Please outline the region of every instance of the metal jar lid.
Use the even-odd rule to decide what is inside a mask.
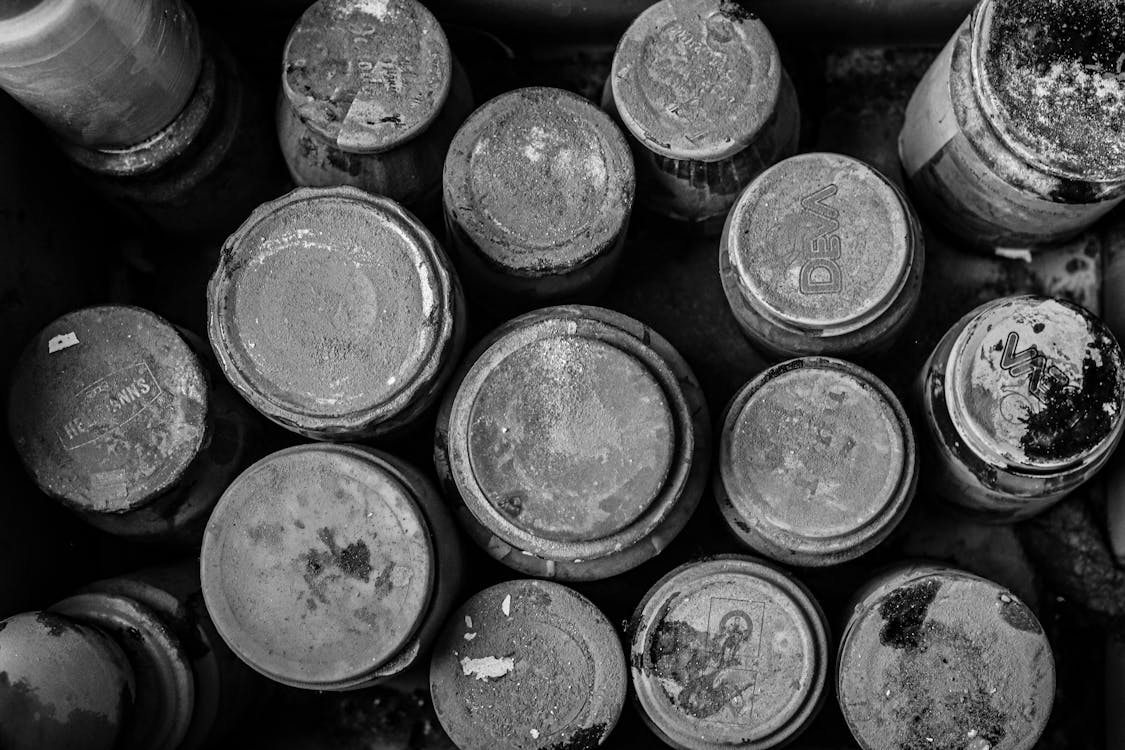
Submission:
[[[454,137],[445,161],[443,181],[445,208],[456,228],[464,232],[485,260],[506,272],[522,275],[567,272],[583,265],[612,248],[627,226],[633,200],[635,178],[632,158],[625,139],[610,117],[581,96],[558,89],[538,87],[518,89],[498,96],[476,110]]]
[[[720,0],[661,0],[640,14],[624,34],[614,56],[610,80],[616,108],[626,127],[646,148],[672,159],[712,162],[730,157],[750,144],[773,115],[780,89],[782,68],[775,42],[763,23],[737,3]]]
[[[945,368],[944,402],[959,437],[977,457],[991,465],[1024,474],[1041,475],[1075,471],[1093,471],[1102,464],[1121,438],[1125,403],[1125,377],[1121,349],[1105,323],[1085,309],[1064,300],[1028,295],[1000,299],[976,309],[955,338]]]
[[[1050,644],[1034,614],[1010,591],[991,581],[954,569],[923,565],[889,572],[870,584],[856,604],[841,642],[838,669],[838,698],[846,721],[862,750],[897,750],[904,747],[957,747],[969,750],[1031,750],[1044,729],[1054,697],[1055,673]]]
[[[663,340],[624,315],[585,305],[543,309],[517,318],[497,330],[481,346],[448,393],[439,420],[439,469],[447,474],[474,521],[485,529],[483,543],[494,555],[512,547],[520,552],[501,560],[518,568],[523,554],[560,562],[589,564],[591,570],[608,557],[634,547],[632,566],[658,553],[661,547],[645,542],[671,516],[682,497],[694,506],[702,467],[695,453],[702,435],[693,421],[700,406],[690,402],[679,380],[692,378],[681,361],[671,366],[663,350],[673,351]],[[615,569],[592,574],[596,578],[621,571]]]
[[[221,259],[208,287],[209,331],[212,346],[227,378],[256,409],[287,428],[315,438],[381,435],[414,417],[434,395],[436,384],[446,373],[452,351],[459,342],[455,335],[459,289],[443,252],[425,226],[395,202],[350,187],[298,189],[257,209],[225,243]]]
[[[118,646],[101,632],[63,616],[48,612],[18,614],[0,622],[0,718],[0,745],[9,750],[110,750],[118,748],[123,726],[133,711],[134,685],[131,667]]]
[[[797,736],[814,717],[822,703],[829,664],[827,625],[819,606],[800,583],[778,569],[749,557],[728,556],[682,565],[660,580],[646,595],[633,616],[630,657],[634,689],[647,723],[669,744],[682,750],[710,750],[729,747],[762,750],[778,747]]]
[[[46,327],[30,341],[15,368],[9,399],[9,429],[23,462],[44,492],[85,513],[121,514],[142,507],[179,483],[207,441],[209,401],[208,382],[199,358],[173,326],[152,312],[129,306],[101,306],[68,313]]]
[[[878,327],[881,318],[903,317],[903,300],[910,290],[910,280],[919,278],[923,259],[918,222],[900,191],[878,171],[857,159],[832,153],[810,153],[791,157],[769,168],[749,185],[730,211],[724,231],[723,261],[733,272],[724,285],[732,308],[746,307],[766,324],[758,334],[772,341],[770,327],[824,340],[865,329]]]
[[[599,746],[616,724],[625,700],[627,678],[625,658],[619,638],[609,621],[590,601],[563,585],[539,580],[518,580],[499,584],[476,594],[452,616],[435,647],[430,670],[430,686],[439,721],[454,742],[461,748],[518,748],[522,750],[552,750],[556,748],[593,748]]]
[[[283,55],[282,92],[303,122],[313,131],[346,152],[381,153],[404,143],[426,129],[439,113],[450,91],[452,57],[446,37],[434,16],[417,0],[320,0],[308,8],[291,31]]]
[[[755,550],[781,562],[803,565],[830,565],[858,557],[883,540],[905,515],[913,494],[916,478],[916,459],[913,433],[904,409],[891,391],[870,372],[844,361],[825,358],[804,358],[775,365],[751,381],[734,397],[725,416],[719,446],[719,474],[714,485],[721,511],[735,533]]]
[[[411,642],[429,611],[436,571],[431,531],[410,486],[377,452],[353,446],[313,444],[281,450],[254,464],[236,479],[215,508],[203,541],[201,567],[203,593],[217,630],[233,651],[257,671],[283,684],[314,689],[341,689],[363,683]]]
[[[1005,145],[1025,160],[1056,177],[1093,182],[1119,182],[1125,179],[1125,82],[1120,59],[1125,52],[1125,20],[1115,3],[1074,2],[1060,3],[1049,0],[984,0],[973,13],[971,61],[974,90],[992,128]]]

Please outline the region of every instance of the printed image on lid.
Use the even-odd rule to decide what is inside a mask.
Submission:
[[[451,56],[445,34],[432,14],[417,0],[320,0],[309,7],[290,33],[284,52],[283,92],[299,116],[311,129],[344,150],[363,153],[377,153],[395,147],[423,131],[437,115],[450,92]]]
[[[721,481],[734,509],[733,523],[747,525],[773,545],[801,556],[832,556],[829,562],[883,530],[891,519],[905,511],[914,474],[914,443],[905,413],[893,394],[870,373],[846,362],[824,358],[806,358],[777,365],[756,378],[735,397],[726,420],[720,450]]]
[[[798,733],[819,708],[827,672],[827,637],[822,612],[801,585],[778,570],[750,558],[732,556],[681,566],[652,587],[638,611],[631,646],[632,673],[637,696],[650,722],[678,748],[772,748]]]
[[[197,356],[170,323],[146,310],[121,305],[87,308],[63,316],[43,329],[28,345],[15,368],[9,402],[9,429],[21,458],[43,491],[76,509],[96,513],[121,513],[139,508],[171,488],[184,475],[203,445],[207,434],[208,392],[207,379]]]
[[[440,363],[438,354],[452,337],[451,278],[440,260],[444,256],[427,230],[395,202],[351,188],[299,189],[278,200],[259,207],[227,243],[208,290],[210,339],[225,373],[247,400],[273,419],[311,431],[340,432],[365,430],[402,412],[427,387]]]
[[[474,480],[490,505],[509,522],[538,538],[565,542],[601,540],[625,528],[642,516],[663,488],[674,458],[673,417],[664,391],[644,363],[625,350],[588,335],[556,334],[539,337],[518,334],[501,339],[481,356],[457,398],[471,401],[467,430],[467,450]]]
[[[745,301],[767,317],[797,328],[832,334],[851,332],[876,319],[893,304],[906,283],[914,259],[915,230],[902,196],[882,174],[858,160],[828,152],[798,155],[770,167],[744,191],[731,211],[726,237],[731,265],[736,269]]]
[[[212,516],[204,539],[201,562],[202,583],[207,606],[224,641],[255,669],[284,684],[324,688],[355,681],[390,660],[413,638],[428,607],[435,573],[430,532],[408,488],[372,454],[351,446],[305,445],[276,452],[248,468],[223,495]]]
[[[608,620],[590,601],[560,584],[536,580],[519,580],[498,584],[475,595],[451,617],[434,650],[430,674],[430,686],[441,725],[460,748],[512,748],[516,750],[556,750],[560,748],[593,748],[599,745],[615,726],[624,702],[627,682],[626,664],[620,641]]]
[[[444,183],[446,204],[459,225],[490,260],[506,268],[528,272],[570,268],[585,262],[610,245],[624,229],[633,199],[634,176],[632,158],[623,136],[608,116],[579,95],[553,88],[524,88],[501,95],[478,109],[457,133],[446,157]]]
[[[936,569],[879,589],[859,607],[844,636],[839,657],[838,699],[849,726],[863,750],[897,750],[916,747],[961,748],[968,750],[1031,750],[1049,718],[1056,683],[1051,648],[1035,615],[1009,591],[989,581],[950,569]]]
[[[974,72],[978,96],[997,134],[1019,155],[1054,175],[1082,180],[1111,181],[1125,179],[1125,76],[1120,59],[1125,52],[1125,15],[1115,2],[1057,2],[1053,0],[993,0],[983,3],[974,14]]]
[[[999,300],[981,307],[956,339],[948,363],[946,401],[958,433],[977,454],[992,463],[1031,472],[1056,470],[1097,459],[1114,447],[1121,435],[1125,384],[1121,349],[1104,322],[1074,303],[1044,297],[1022,296]]]
[[[620,41],[612,63],[611,82],[616,107],[628,130],[649,149],[671,158],[714,162],[732,155],[751,143],[772,115],[779,94],[782,70],[776,46],[764,24],[739,4],[725,0],[663,0],[649,7],[634,21]]]

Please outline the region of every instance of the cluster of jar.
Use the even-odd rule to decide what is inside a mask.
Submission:
[[[655,734],[676,748],[776,748],[801,733],[821,708],[830,671],[847,725],[863,749],[934,747],[1030,749],[1044,727],[1055,692],[1052,653],[1035,615],[1004,587],[956,569],[905,564],[858,591],[833,664],[823,611],[785,566],[831,566],[860,557],[885,540],[906,514],[921,473],[932,496],[990,521],[1024,519],[1066,496],[1103,466],[1122,436],[1125,370],[1119,345],[1101,320],[1066,300],[1026,296],[997,299],[968,314],[943,337],[916,381],[916,433],[898,397],[872,373],[846,360],[889,349],[917,306],[924,258],[920,225],[903,192],[871,166],[840,154],[795,154],[798,100],[765,25],[733,2],[662,0],[641,14],[619,43],[601,107],[549,87],[514,90],[473,109],[466,81],[436,20],[414,0],[319,0],[303,15],[287,41],[278,133],[298,190],[259,207],[226,242],[207,290],[209,347],[150,312],[118,305],[84,309],[57,319],[29,343],[12,380],[9,429],[24,463],[43,490],[111,534],[198,542],[207,635],[271,681],[314,690],[354,690],[429,661],[435,711],[459,747],[596,747],[614,727],[629,685]],[[1019,3],[983,0],[934,65],[913,98],[900,144],[906,175],[932,215],[976,243],[1018,248],[1075,234],[1122,198],[1125,159],[1089,112],[1082,131],[1058,127],[1078,95],[1051,88],[1032,114],[1021,92],[1043,68],[1012,29]],[[735,319],[758,349],[781,361],[747,383],[726,406],[714,442],[706,404],[690,367],[660,334],[621,313],[585,304],[603,289],[619,259],[635,197],[650,209],[721,232],[718,273]],[[1,674],[60,718],[56,727],[22,725],[13,731],[71,733],[92,715],[107,742],[147,731],[145,702],[171,688],[141,690],[149,657],[115,634],[164,602],[123,583],[0,624],[0,663],[45,641],[61,646]],[[709,481],[724,520],[755,557],[723,556],[675,568],[641,598],[623,643],[590,601],[560,583],[616,576],[657,556],[687,524]],[[525,578],[482,590],[457,609],[462,566],[458,530]],[[246,407],[315,442],[278,451],[244,468],[254,428]],[[436,484],[392,450],[436,412]],[[504,322],[467,353],[463,283],[475,305],[534,310]],[[193,723],[185,659],[161,663],[177,674],[176,733],[127,747],[181,747]],[[33,690],[30,676],[77,671],[98,690]],[[444,247],[418,218],[440,204],[446,228]]]

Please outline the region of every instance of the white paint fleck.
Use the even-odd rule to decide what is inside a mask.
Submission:
[[[471,676],[479,680],[486,681],[490,679],[498,679],[510,673],[514,668],[514,660],[509,657],[502,657],[488,656],[477,658],[465,657],[460,660],[464,676]]]
[[[509,594],[505,596],[505,597],[502,603],[502,610],[505,616],[510,616],[511,604],[511,595]]]
[[[467,641],[472,641],[478,634],[474,632],[465,632],[463,638]]]
[[[473,621],[471,617],[471,616],[466,615],[464,619],[466,627],[468,628],[472,628],[473,626]]]
[[[530,734],[533,739],[537,739],[541,736],[539,730],[533,728],[533,729],[530,730]]]
[[[68,333],[59,335],[51,338],[48,343],[48,353],[52,354],[78,344],[79,342],[75,332]]]

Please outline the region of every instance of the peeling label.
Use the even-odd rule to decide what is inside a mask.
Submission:
[[[91,384],[78,393],[74,400],[73,408],[66,412],[68,418],[56,427],[56,433],[65,450],[72,450],[88,444],[129,422],[147,409],[161,395],[162,391],[146,362],[139,362],[123,368]]]
[[[472,658],[465,656],[460,661],[464,676],[471,676],[476,679],[486,681],[490,679],[498,679],[510,673],[515,668],[514,660],[510,657],[502,657],[488,656],[477,658]]]

